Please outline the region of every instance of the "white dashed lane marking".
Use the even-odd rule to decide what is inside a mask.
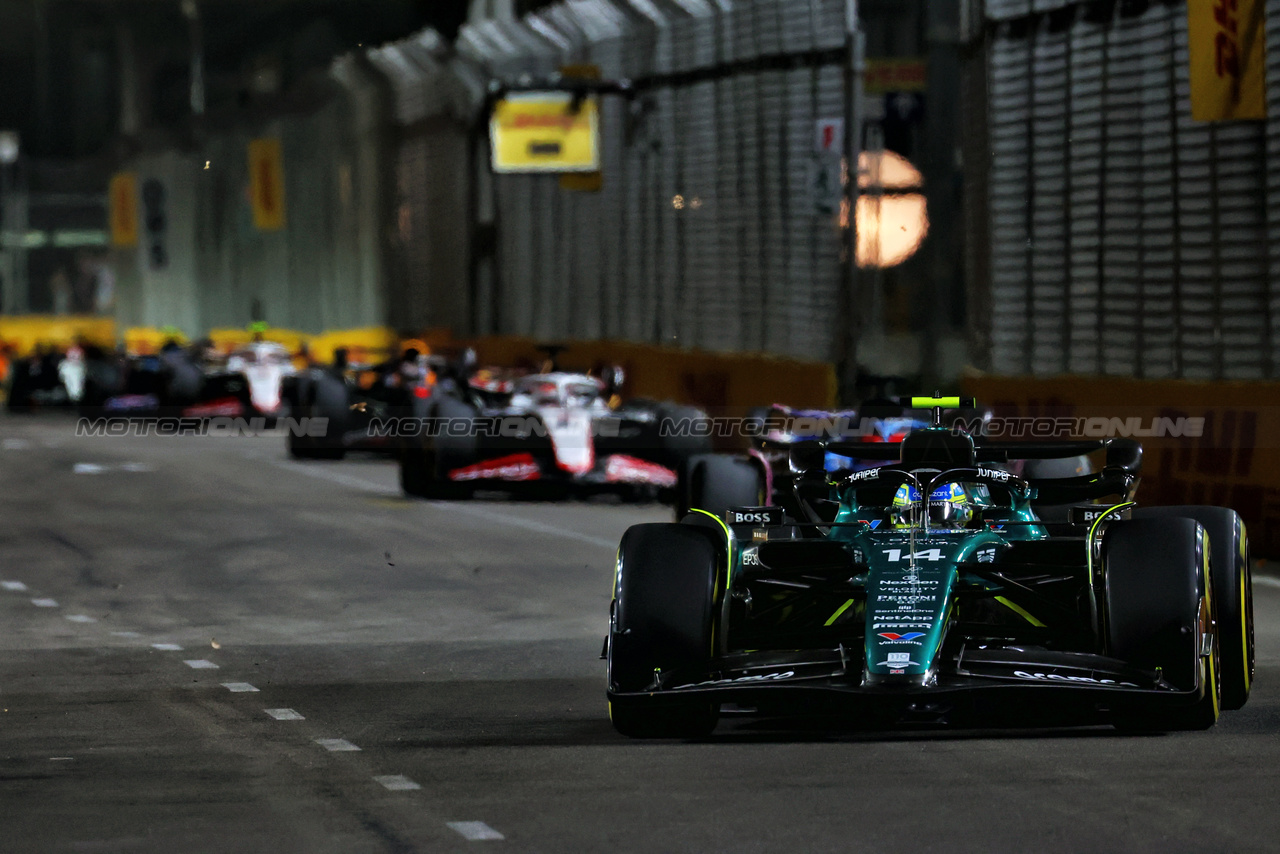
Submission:
[[[178,644],[170,643],[152,643],[151,645],[154,649],[162,651],[180,651],[184,648]]]
[[[72,622],[81,623],[93,623],[97,622],[97,619],[87,615],[81,614],[74,614],[70,615],[65,615],[65,619]]]
[[[459,821],[457,822],[448,822],[447,826],[470,841],[501,840],[506,839],[503,835],[483,822],[477,821]]]
[[[373,779],[390,791],[408,791],[421,789],[420,785],[408,778],[402,775],[384,775],[382,776],[375,776]]]
[[[249,683],[241,682],[229,682],[221,684],[226,688],[231,692],[236,693],[242,693],[259,692],[259,689]]]
[[[305,720],[304,716],[291,709],[285,708],[279,709],[266,709],[265,712],[277,721],[284,721]]]
[[[59,607],[58,602],[51,598],[34,598],[30,601],[37,607],[54,608]]]
[[[186,660],[183,662],[193,669],[219,669],[219,666],[214,663],[207,660],[199,659],[201,660]]]
[[[27,586],[22,582],[5,580],[7,581],[0,581],[0,586],[5,590],[15,592],[24,592],[28,590]]]
[[[360,751],[359,747],[343,739],[316,739],[315,743],[332,752],[345,752]]]
[[[25,450],[31,447],[30,440],[17,438],[3,439],[3,450]]]
[[[150,472],[155,470],[153,466],[145,463],[135,462],[125,462],[127,463],[109,465],[94,463],[76,463],[73,467],[73,474],[96,475],[116,471],[135,473]]]

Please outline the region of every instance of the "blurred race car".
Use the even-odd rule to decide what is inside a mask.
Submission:
[[[86,376],[86,349],[96,354],[97,349],[76,344],[62,352],[54,348],[43,349],[25,358],[15,359],[10,362],[6,393],[6,407],[13,412],[25,412],[34,408],[75,406],[82,398]]]
[[[690,457],[681,474],[675,511],[678,520],[693,506],[705,508],[719,515],[732,505],[774,503],[775,482],[788,473],[788,447],[797,440],[813,438],[841,439],[875,443],[900,440],[909,430],[928,424],[918,418],[908,416],[902,406],[894,402],[890,404],[878,403],[858,409],[828,410],[801,409],[777,404],[751,411],[744,422],[750,445],[745,453],[700,454]],[[829,472],[858,470],[875,464],[828,452],[824,461]]]
[[[635,525],[621,539],[605,653],[610,717],[617,731],[632,737],[700,737],[712,732],[723,704],[767,716],[821,715],[841,726],[1110,724],[1125,730],[1156,731],[1209,728],[1223,709],[1239,709],[1249,697],[1255,666],[1250,565],[1246,529],[1235,511],[1215,506],[1138,507],[1134,501],[1143,450],[1135,440],[1005,443],[980,441],[942,426],[939,407],[930,427],[911,430],[900,442],[875,443],[805,440],[793,443],[788,489],[798,516],[777,505],[731,507],[720,517],[696,508],[678,523]],[[1028,479],[994,466],[1015,460],[1064,459],[1104,451],[1107,461],[1098,473],[1054,479]],[[887,464],[832,477],[824,467],[827,452]],[[1037,515],[1037,505],[1078,504],[1065,523],[1046,522]]]
[[[264,341],[251,342],[224,358],[212,353],[201,343],[187,349],[171,340],[156,353],[119,357],[104,355],[86,361],[82,409],[86,415],[114,417],[152,417],[161,415],[183,417],[259,417],[271,420],[286,413],[280,393],[283,378],[295,372],[288,351],[280,344]]]
[[[373,424],[412,415],[412,401],[430,395],[441,360],[427,355],[416,347],[408,347],[397,357],[378,363],[349,362],[347,349],[337,348],[332,364],[311,367],[283,379],[281,393],[296,424],[302,424],[301,419],[324,418],[324,429],[319,432],[293,428],[286,434],[289,454],[298,459],[341,459],[352,449],[398,452],[400,442],[392,433],[369,429]]]
[[[614,492],[632,498],[673,500],[678,474],[691,455],[708,450],[709,439],[663,435],[660,426],[664,419],[703,418],[704,414],[694,408],[645,400],[623,401],[619,395],[624,378],[621,368],[608,368],[600,376],[559,370],[552,350],[545,371],[513,379],[496,387],[471,382],[474,373],[465,369],[439,382],[432,395],[414,407],[419,434],[406,439],[400,455],[400,483],[405,494],[423,497],[465,497],[480,488],[559,494],[571,490],[579,492]]]

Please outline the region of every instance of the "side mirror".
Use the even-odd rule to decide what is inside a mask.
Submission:
[[[1130,474],[1137,475],[1141,472],[1143,452],[1141,444],[1137,441],[1132,439],[1118,438],[1110,441],[1107,445],[1105,453],[1105,467],[1110,468],[1119,468]]]
[[[805,440],[792,443],[789,449],[789,467],[792,474],[798,477],[821,474],[825,478],[825,468],[826,450],[825,446],[821,441],[813,440]]]

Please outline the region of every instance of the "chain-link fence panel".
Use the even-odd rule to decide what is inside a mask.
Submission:
[[[504,296],[494,331],[547,338],[607,336],[723,351],[759,350],[824,360],[834,356],[840,241],[835,212],[819,208],[813,191],[816,121],[845,116],[843,3],[822,0],[810,2],[684,0],[665,6],[642,0],[577,0],[549,8],[514,25],[490,22],[463,28],[458,49],[507,84],[572,65],[594,65],[605,79],[632,81],[634,97],[601,97],[601,188],[594,193],[564,189],[556,175],[497,175],[495,184],[499,292]]]
[[[1067,0],[988,2],[989,171],[991,280],[990,365],[998,373],[1046,375],[1069,373],[1192,379],[1257,379],[1277,376],[1275,337],[1280,305],[1271,283],[1280,199],[1267,152],[1280,149],[1280,24],[1280,2],[1268,1],[1268,86],[1272,105],[1269,121],[1199,122],[1191,120],[1187,14],[1185,3],[1084,3]]]

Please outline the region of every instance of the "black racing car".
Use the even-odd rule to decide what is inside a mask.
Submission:
[[[1134,502],[1142,449],[1135,440],[1041,443],[976,443],[969,435],[935,426],[914,430],[899,442],[874,444],[804,441],[792,448],[790,482],[797,517],[776,506],[740,506],[719,517],[696,509],[678,523],[635,525],[621,539],[605,654],[611,720],[621,734],[638,737],[707,735],[714,728],[723,704],[765,716],[823,715],[846,726],[898,725],[902,723],[1110,724],[1132,730],[1204,729],[1247,701],[1254,672],[1252,593],[1246,531],[1236,512],[1220,507],[1140,507]],[[994,466],[1015,460],[1065,458],[1106,449],[1102,470],[1081,476],[1031,480]],[[889,464],[831,478],[823,464],[828,451]],[[1047,523],[1037,516],[1037,505],[1079,504],[1066,523]],[[825,488],[826,499],[805,497],[814,484]]]
[[[364,450],[397,453],[400,445],[393,432],[370,428],[378,423],[411,416],[414,400],[429,396],[435,369],[443,368],[443,362],[429,357],[414,348],[408,348],[397,357],[375,364],[349,362],[346,348],[335,350],[333,364],[312,367],[282,380],[281,396],[288,404],[293,423],[287,434],[287,447],[292,457],[300,459],[342,459],[348,450]],[[323,419],[322,429],[311,429],[303,419]]]

